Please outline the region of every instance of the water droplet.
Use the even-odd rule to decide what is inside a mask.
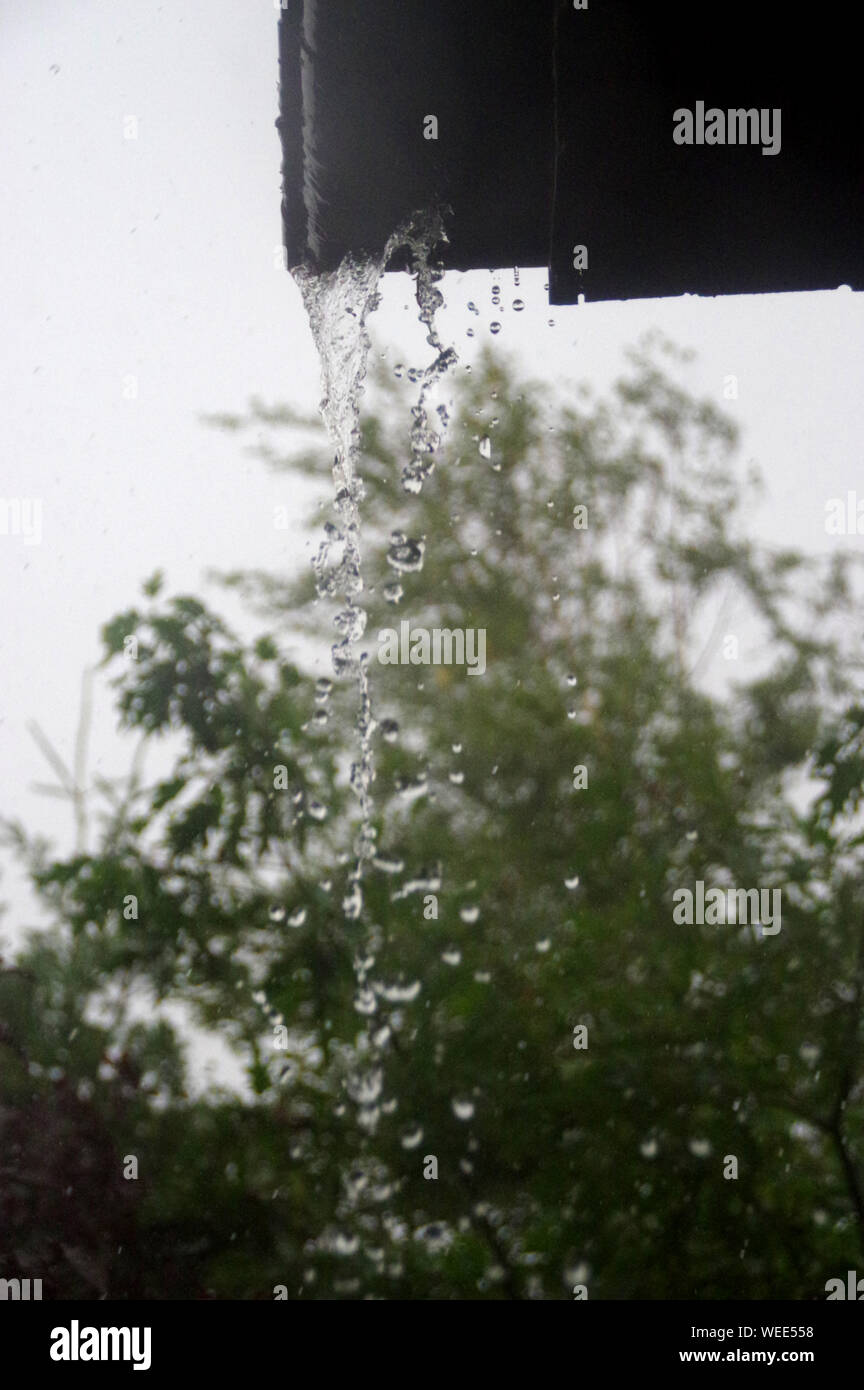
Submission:
[[[381,995],[386,1001],[391,1003],[412,1002],[419,996],[421,989],[421,981],[415,981],[407,985],[393,985],[380,988]]]
[[[711,1154],[712,1147],[709,1140],[700,1138],[694,1138],[689,1141],[688,1146],[692,1154],[697,1157],[707,1157]]]
[[[421,773],[415,778],[396,777],[395,782],[395,789],[403,800],[408,801],[417,800],[429,792],[428,779],[425,773]]]
[[[575,687],[578,683],[578,676],[571,674],[566,677],[566,681],[567,685],[571,687]]]
[[[452,1244],[453,1236],[451,1232],[440,1223],[434,1222],[418,1229],[415,1233],[415,1239],[424,1242],[432,1253],[437,1253],[446,1249]]]
[[[288,916],[288,925],[295,928],[303,926],[307,917],[307,909],[304,907],[298,907]]]
[[[401,378],[405,370],[404,366],[401,362],[394,365],[394,374],[397,378]]]
[[[473,1117],[475,1109],[474,1103],[468,1099],[458,1098],[454,1098],[452,1102],[452,1110],[457,1119],[464,1121],[468,1121]]]
[[[450,948],[442,953],[441,958],[444,962],[452,966],[456,966],[460,964],[462,959],[461,952],[455,948]]]
[[[351,1097],[358,1103],[364,1105],[374,1104],[380,1097],[383,1085],[383,1073],[379,1068],[368,1073],[350,1078],[347,1085]]]
[[[387,602],[396,605],[402,599],[404,592],[401,584],[397,582],[391,582],[384,586],[383,591],[383,597]]]
[[[650,1159],[656,1156],[658,1149],[658,1144],[656,1140],[652,1138],[643,1142],[640,1146],[640,1151],[644,1157]]]
[[[307,804],[306,810],[308,815],[314,820],[321,823],[327,816],[327,809],[321,802],[316,799],[312,799]]]
[[[564,880],[565,885],[568,889],[573,890],[579,886],[580,878],[578,874],[568,878],[566,876]]]
[[[462,785],[464,782],[464,772],[460,771],[451,771],[449,774],[449,781],[455,785]]]
[[[317,702],[322,703],[328,699],[332,691],[333,683],[329,678],[320,678],[316,681],[315,690],[315,697]]]
[[[551,944],[551,940],[547,937],[537,941],[535,948],[539,953],[545,953],[549,951]]]
[[[500,333],[502,327],[501,323],[497,321],[493,321],[490,325],[490,331],[494,336]]]
[[[342,904],[342,909],[346,918],[350,920],[356,920],[360,915],[363,905],[363,896],[359,883],[355,882],[348,893],[343,897]]]
[[[453,753],[457,755],[461,753],[463,745],[460,743],[455,743],[451,745]]]
[[[380,725],[381,735],[385,742],[392,744],[396,741],[399,731],[399,727],[398,722],[389,718],[380,720]]]
[[[465,905],[459,909],[459,915],[462,921],[467,924],[473,924],[478,921],[480,914],[479,906],[473,905]]]
[[[269,913],[269,917],[271,921],[278,922],[284,920],[286,911],[284,906],[278,905],[270,906]]]
[[[485,435],[480,440],[478,446],[478,450],[482,457],[490,460],[492,451],[491,441],[489,437]]]
[[[513,310],[517,312],[521,312],[525,307],[524,301],[519,298],[514,299],[512,306]]]
[[[353,607],[349,607],[340,611],[334,618],[334,624],[346,640],[352,643],[358,641],[362,636],[365,630],[367,622],[367,615],[364,610]]]
[[[401,872],[404,867],[404,861],[394,856],[382,855],[376,855],[373,859],[373,865],[381,872],[389,874],[395,874]]]
[[[374,1014],[377,1008],[377,1001],[373,990],[367,987],[358,991],[354,1001],[354,1007],[356,1011],[362,1015],[368,1016]]]
[[[442,869],[440,863],[432,867],[424,869],[413,878],[405,882],[401,890],[393,896],[392,901],[396,901],[417,893],[436,893],[440,891],[442,884]]]
[[[422,570],[425,548],[425,541],[408,538],[404,538],[398,541],[391,537],[391,544],[386,557],[388,564],[399,572],[416,572]]]
[[[423,1128],[419,1125],[412,1125],[403,1130],[400,1139],[401,1146],[407,1150],[414,1149],[421,1143],[423,1136]]]

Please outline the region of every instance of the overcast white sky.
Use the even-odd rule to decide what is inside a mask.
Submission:
[[[0,346],[3,401],[0,497],[43,500],[43,542],[29,547],[21,536],[0,536],[0,753],[3,810],[70,845],[71,820],[65,808],[29,790],[47,771],[25,725],[35,718],[66,755],[72,752],[82,669],[99,658],[99,625],[137,598],[143,578],[162,566],[171,589],[199,591],[207,567],[286,566],[308,555],[297,535],[273,529],[273,506],[299,499],[231,440],[200,425],[203,413],[242,410],[252,395],[315,409],[319,374],[298,291],[279,263],[280,152],[277,135],[277,11],[270,0],[4,0],[0,20],[0,161],[3,331]],[[528,306],[522,315],[511,311],[513,272],[502,272],[504,312],[491,311],[489,273],[446,277],[444,327],[466,363],[497,316],[505,326],[497,342],[524,357],[527,369],[557,381],[589,380],[600,391],[622,368],[622,349],[655,324],[700,356],[686,383],[721,400],[724,376],[738,375],[740,399],[728,404],[745,425],[744,457],[760,462],[769,494],[753,524],[762,534],[812,550],[864,541],[830,539],[824,532],[825,500],[864,485],[860,464],[864,421],[864,296],[846,291],[805,295],[647,301],[548,309],[542,271],[523,271],[519,293]],[[416,343],[407,280],[389,276],[377,336],[395,346],[394,360]],[[92,767],[110,774],[127,766],[115,738],[112,706],[104,690],[96,701]],[[0,890],[26,921],[30,904],[10,872]],[[123,398],[129,375],[137,379],[137,399]],[[465,311],[472,297],[482,311],[478,320]]]

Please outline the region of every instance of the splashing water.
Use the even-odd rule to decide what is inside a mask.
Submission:
[[[427,401],[432,388],[456,360],[456,353],[442,344],[435,326],[435,315],[444,298],[435,285],[444,272],[429,261],[434,247],[447,238],[438,214],[422,214],[395,232],[380,255],[360,260],[348,255],[336,271],[319,274],[302,265],[291,271],[301,291],[321,365],[323,396],[320,409],[335,450],[333,469],[337,523],[328,523],[313,565],[319,597],[344,601],[334,621],[340,636],[331,649],[336,677],[352,676],[358,690],[358,755],[351,768],[351,784],[360,804],[360,827],[355,843],[355,864],[342,906],[348,919],[357,919],[363,909],[362,882],[367,864],[376,856],[371,790],[375,775],[372,737],[376,728],[371,699],[367,653],[358,651],[368,617],[358,598],[364,588],[361,565],[360,506],[366,493],[358,469],[360,404],[371,343],[365,322],[380,301],[379,286],[385,267],[398,249],[407,251],[414,276],[419,316],[437,356],[424,371],[413,371],[411,379],[420,381],[419,397],[411,412],[410,457],[403,469],[402,482],[406,491],[417,494],[432,470],[442,435],[430,423]],[[423,544],[403,538],[391,561],[398,570],[421,568]],[[445,406],[437,408],[442,428],[448,423]]]
[[[345,603],[335,620],[340,636],[331,649],[336,677],[351,675],[357,683],[359,702],[357,721],[359,754],[351,769],[351,783],[360,803],[361,825],[356,847],[355,883],[359,885],[366,859],[374,852],[370,785],[374,775],[371,744],[374,727],[366,655],[358,655],[356,645],[365,631],[366,615],[357,599],[363,588],[360,547],[360,505],[364,492],[356,466],[359,443],[359,405],[370,343],[365,320],[377,304],[382,264],[374,260],[359,262],[349,257],[336,272],[318,275],[301,266],[293,271],[304,301],[321,364],[323,394],[320,409],[335,450],[333,470],[337,524],[329,523],[313,564],[319,597],[333,599],[341,597]]]
[[[430,392],[457,358],[453,349],[444,349],[435,326],[435,315],[444,300],[436,286],[444,271],[431,263],[432,250],[447,237],[439,214],[418,215],[392,235],[381,255],[363,260],[347,257],[337,271],[318,275],[304,266],[292,271],[302,295],[321,362],[323,397],[320,410],[335,450],[333,469],[336,521],[328,523],[313,565],[319,597],[343,602],[334,622],[339,635],[331,650],[335,676],[353,678],[357,688],[357,751],[349,779],[359,802],[360,824],[354,843],[354,864],[341,905],[348,922],[363,918],[363,878],[368,864],[377,864],[384,873],[403,867],[378,855],[371,789],[375,776],[372,736],[378,726],[373,713],[367,654],[359,649],[368,620],[360,598],[363,591],[360,508],[365,492],[359,469],[360,439],[360,404],[371,344],[366,325],[369,314],[378,306],[380,277],[396,251],[406,252],[414,277],[419,316],[435,356],[427,368],[410,370],[407,377],[421,388],[411,414],[409,457],[401,472],[404,491],[417,495],[432,470],[448,416],[443,404],[436,409],[441,430],[432,425],[428,405]],[[372,977],[381,943],[380,929],[367,922],[365,936],[354,957],[355,1009],[368,1026],[358,1037],[356,1061],[345,1081],[347,1091],[357,1108],[364,1152],[382,1115],[396,1104],[382,1099],[384,1072],[382,1061],[392,1030],[378,1005],[410,1003],[420,991],[420,982],[386,987]],[[386,560],[398,576],[422,569],[425,542],[394,532]],[[382,738],[393,742],[399,730],[394,720],[381,723]],[[403,590],[395,580],[383,592],[388,602],[399,602]],[[318,681],[318,700],[329,698],[329,683]]]

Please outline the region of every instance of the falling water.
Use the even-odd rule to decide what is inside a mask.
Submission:
[[[435,326],[435,315],[444,300],[436,285],[443,272],[429,260],[436,245],[447,239],[440,216],[423,213],[392,234],[381,255],[360,260],[348,255],[336,271],[319,274],[302,265],[291,272],[300,288],[321,363],[323,394],[320,409],[335,450],[333,469],[336,522],[329,522],[313,564],[318,595],[327,599],[341,599],[343,605],[334,621],[340,635],[331,650],[336,677],[353,677],[357,688],[357,755],[351,769],[351,785],[359,801],[360,825],[354,847],[355,861],[342,907],[350,920],[359,917],[363,904],[362,883],[366,866],[376,853],[371,787],[375,776],[372,738],[376,728],[369,681],[368,654],[359,650],[368,616],[359,598],[363,590],[360,507],[365,493],[358,465],[360,444],[360,404],[371,342],[365,322],[380,301],[379,284],[385,268],[396,251],[406,250],[414,277],[419,316],[436,357],[417,377],[421,382],[418,400],[412,410],[409,457],[401,473],[404,490],[417,494],[432,470],[441,432],[431,424],[426,402],[433,387],[457,358],[453,349],[444,347]],[[401,536],[401,546],[420,556],[415,568],[422,567],[423,544]],[[437,412],[442,429],[447,423],[446,409],[440,405]]]
[[[367,653],[360,648],[368,620],[362,601],[361,506],[365,492],[360,472],[360,405],[370,345],[366,321],[379,302],[379,284],[385,268],[396,251],[405,251],[414,277],[419,316],[435,355],[426,369],[409,374],[421,384],[417,401],[412,409],[408,456],[402,471],[403,488],[417,495],[431,472],[447,419],[445,407],[438,406],[439,428],[430,421],[427,402],[434,386],[456,360],[455,351],[444,348],[435,326],[435,315],[443,300],[436,283],[444,272],[430,262],[434,247],[446,238],[439,216],[419,216],[392,235],[380,256],[359,260],[349,255],[336,272],[316,274],[304,267],[295,270],[321,363],[323,394],[321,411],[335,451],[333,466],[335,521],[329,522],[313,564],[319,597],[343,603],[334,621],[339,635],[331,650],[335,676],[352,678],[357,686],[356,755],[351,768],[351,784],[359,802],[360,824],[354,843],[354,862],[343,903],[345,917],[355,921],[363,912],[363,873],[372,860],[386,870],[387,860],[377,856],[371,789],[375,774],[372,738],[377,726],[372,706]],[[385,1002],[395,996],[375,983],[372,973],[381,943],[380,928],[369,922],[355,949],[356,1011],[366,1019],[366,1029],[356,1040],[356,1059],[344,1081],[363,1132],[359,1172],[363,1180],[352,1188],[333,1216],[349,1218],[367,1174],[375,1170],[375,1161],[368,1147],[381,1115],[396,1106],[383,1097],[383,1056],[392,1035],[389,1022],[379,1014],[379,995]],[[423,568],[424,541],[394,534],[387,560],[398,573]],[[387,720],[382,722],[382,737],[391,738]],[[412,985],[398,999],[414,998]]]
[[[358,600],[363,588],[360,543],[360,504],[365,493],[357,466],[359,447],[359,409],[370,343],[365,321],[379,301],[378,287],[383,268],[382,260],[358,261],[349,256],[335,272],[317,275],[302,266],[293,272],[304,301],[321,364],[323,394],[320,409],[335,450],[333,466],[336,523],[328,522],[314,564],[317,592],[322,598],[342,599],[344,604],[334,620],[340,635],[331,650],[336,677],[353,676],[358,690],[358,755],[351,769],[351,783],[360,803],[360,828],[355,846],[356,864],[344,906],[347,916],[358,917],[362,901],[360,886],[366,861],[374,852],[374,828],[372,824],[371,786],[374,776],[372,741],[374,728],[366,654],[356,650],[366,628],[366,613]]]

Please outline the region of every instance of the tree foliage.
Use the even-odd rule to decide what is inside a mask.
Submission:
[[[0,1241],[21,1274],[47,1278],[46,1297],[96,1297],[299,1298],[571,1298],[574,1283],[600,1298],[811,1298],[863,1256],[861,1013],[864,978],[864,886],[859,809],[864,783],[864,736],[855,574],[841,557],[818,563],[747,539],[749,491],[735,476],[736,430],[718,410],[676,386],[657,341],[639,348],[608,402],[522,380],[503,358],[487,353],[462,380],[442,456],[419,498],[400,493],[412,384],[379,371],[363,431],[367,649],[383,627],[485,629],[487,673],[474,679],[462,668],[371,665],[376,717],[376,863],[367,876],[362,920],[342,913],[357,806],[346,783],[354,736],[351,687],[325,690],[294,656],[299,631],[321,638],[331,617],[308,576],[226,575],[268,626],[256,641],[243,641],[199,598],[167,596],[155,575],[138,606],[105,625],[105,652],[123,727],[173,748],[171,774],[131,790],[104,820],[96,849],[60,859],[11,826],[53,921],[0,976]],[[782,931],[769,939],[748,927],[675,924],[671,894],[698,881],[783,890]],[[267,429],[266,464],[286,471],[327,472],[328,446],[293,449],[295,417],[259,406],[227,427]],[[194,1086],[185,1018],[232,1049],[245,1068],[246,1090]],[[758,673],[721,683],[713,660],[726,623],[761,650]],[[423,571],[396,576],[386,559],[393,531],[426,541]],[[138,1157],[138,1180],[122,1177],[127,1156]],[[395,604],[384,593],[397,577],[405,593]]]

